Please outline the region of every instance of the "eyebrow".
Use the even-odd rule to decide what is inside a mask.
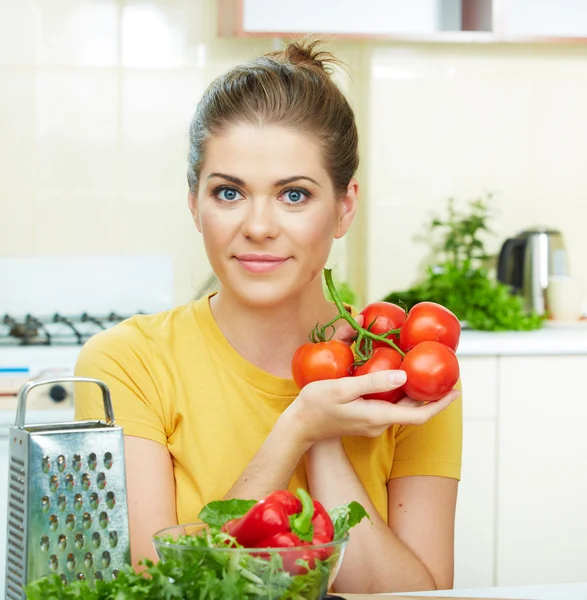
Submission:
[[[310,177],[302,175],[297,175],[287,178],[278,180],[274,183],[274,187],[278,187],[301,180],[307,180],[313,183],[319,187],[321,187],[317,181]],[[207,178],[217,177],[225,179],[237,185],[244,186],[245,184],[244,180],[237,177],[222,173],[216,172],[212,172]]]

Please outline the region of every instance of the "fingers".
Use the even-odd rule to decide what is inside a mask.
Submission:
[[[393,425],[418,425],[423,424],[446,408],[460,395],[460,391],[454,390],[439,401],[426,403],[419,402],[406,398],[396,404],[375,400],[361,400],[346,406],[344,410],[355,411],[352,417],[358,420],[365,420],[367,413],[370,424],[375,427],[387,427]]]
[[[349,344],[349,345],[353,342],[357,335],[356,330],[345,320],[336,330],[332,338]],[[362,326],[364,319],[362,315],[358,315],[355,320],[359,326]]]
[[[383,371],[379,371],[359,376],[347,377],[333,380],[312,382],[307,387],[313,386],[311,390],[316,390],[317,393],[327,393],[332,397],[337,399],[339,403],[346,403],[368,394],[388,391],[399,387],[405,383],[406,379],[406,375],[404,371],[398,370],[387,370]]]

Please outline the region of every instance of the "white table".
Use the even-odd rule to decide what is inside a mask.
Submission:
[[[477,598],[539,600],[587,600],[587,581],[579,583],[553,584],[486,588],[470,589],[461,589],[455,590],[394,594],[388,595],[417,596],[422,597],[426,596],[452,598]]]

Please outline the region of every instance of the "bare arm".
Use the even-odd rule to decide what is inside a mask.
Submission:
[[[134,568],[138,568],[138,561],[143,558],[149,558],[155,562],[158,560],[152,541],[153,534],[160,529],[177,525],[175,498],[175,486],[172,460],[168,451],[161,443],[137,437],[125,436],[125,457],[132,563]]]
[[[306,457],[306,466],[311,494],[329,508],[355,500],[364,505],[372,520],[365,520],[352,530],[352,534],[341,569],[334,584],[337,591],[343,593],[373,593],[407,591],[420,591],[436,589],[433,576],[416,552],[409,548],[378,514],[346,455],[340,440],[331,440],[313,445]],[[417,519],[422,518],[426,523],[430,520],[418,510],[410,514],[411,525],[416,525]],[[415,538],[410,532],[409,524],[405,518],[401,532],[410,539]],[[424,540],[417,548],[428,550]]]
[[[389,519],[390,527],[398,537],[423,563],[431,576],[437,589],[449,589],[453,588],[454,564],[454,531],[458,484],[456,479],[437,476],[410,476],[391,480],[388,485],[389,497]]]
[[[279,419],[264,443],[227,494],[224,499],[236,498],[261,499],[276,490],[286,488],[296,467],[304,452],[308,449],[309,445],[293,435],[286,419]]]

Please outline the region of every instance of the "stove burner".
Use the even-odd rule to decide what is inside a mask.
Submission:
[[[21,318],[5,314],[0,321],[0,346],[15,345],[27,346],[56,345],[83,345],[91,336],[112,326],[128,318],[113,312],[105,316],[95,315],[84,313],[80,315],[68,316],[57,313],[49,317],[38,317],[34,315],[28,314]]]

